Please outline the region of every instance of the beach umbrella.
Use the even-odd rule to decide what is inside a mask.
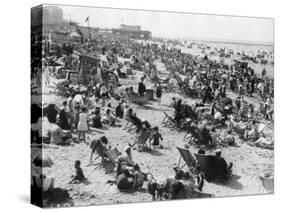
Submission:
[[[42,154],[38,155],[33,161],[33,163],[35,166],[44,167],[52,167],[53,163],[54,164],[50,157],[49,156],[44,154]]]

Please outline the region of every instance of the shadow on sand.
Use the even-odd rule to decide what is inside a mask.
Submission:
[[[149,151],[142,151],[145,153],[155,156],[161,156],[164,154],[157,150],[151,150]]]
[[[238,181],[241,177],[237,175],[235,175],[235,174],[231,176],[230,179],[226,180],[228,181],[223,181],[217,180],[211,183],[213,183],[217,185],[222,185],[230,188],[236,190],[241,190],[243,189],[243,185]]]

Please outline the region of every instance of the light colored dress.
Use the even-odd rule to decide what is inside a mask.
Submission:
[[[87,131],[88,129],[87,121],[88,119],[88,114],[86,113],[80,113],[79,116],[78,130],[81,131]]]

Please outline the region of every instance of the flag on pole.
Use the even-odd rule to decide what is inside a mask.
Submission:
[[[90,21],[89,20],[89,16],[88,15],[85,21],[86,22]]]

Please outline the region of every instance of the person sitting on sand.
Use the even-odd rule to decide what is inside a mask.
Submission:
[[[103,125],[101,121],[100,109],[98,106],[94,112],[92,112],[92,114],[89,119],[90,119],[91,124],[92,122],[91,126],[95,128],[100,129],[104,126]]]
[[[108,142],[108,140],[106,136],[102,136],[98,139],[95,139],[91,142],[90,147],[92,151],[91,150],[90,163],[92,162],[92,157],[95,152],[101,157],[101,162],[105,161],[104,160],[105,155],[105,151],[109,150],[111,148],[107,146]]]
[[[185,199],[187,198],[184,184],[179,180],[178,180],[175,178],[167,178],[162,186],[161,186],[163,190],[163,194],[165,198],[170,200],[181,199]]]
[[[258,125],[256,121],[254,120],[252,120],[251,127],[251,129],[249,130],[245,130],[244,138],[247,140],[249,140],[253,142],[254,142],[259,139]]]
[[[222,143],[224,143],[231,146],[235,145],[235,138],[232,134],[232,132],[233,131],[229,130],[228,129],[227,134],[222,140]]]
[[[143,173],[142,173],[140,168],[138,164],[136,164],[133,166],[134,178],[134,184],[133,188],[136,190],[142,187],[144,183],[144,177]]]
[[[154,127],[153,130],[153,132],[151,136],[149,141],[150,145],[150,149],[151,148],[151,143],[153,147],[154,148],[160,147],[160,138],[162,142],[163,141],[163,137],[162,136],[159,132],[159,128],[158,127]],[[152,143],[151,142],[151,140],[153,140]]]
[[[210,133],[212,140],[212,142],[210,142],[214,145],[217,144],[221,142],[220,134],[217,130],[216,132],[216,128],[214,127],[213,126]]]
[[[142,126],[144,126],[148,129],[152,128],[151,127],[151,126],[148,121],[143,121],[134,114],[133,115],[133,110],[131,107],[128,112],[129,114],[129,118],[132,123],[136,126],[138,130],[142,128]]]
[[[56,123],[57,121],[57,117],[58,111],[55,104],[49,104],[46,109],[45,111],[47,118],[50,123]]]
[[[104,122],[102,123],[109,124],[107,125],[111,126],[115,125],[116,118],[112,113],[110,109],[107,109],[106,112],[105,116],[102,121]]]
[[[228,167],[227,163],[223,157],[221,157],[222,151],[219,149],[218,148],[215,152],[216,156],[216,171],[217,175],[216,178],[222,180],[227,180],[229,175],[231,174],[231,170],[233,165],[231,162]]]
[[[70,143],[71,134],[66,131],[63,131],[60,126],[55,123],[51,123],[50,126],[49,130],[50,136],[50,142],[59,145],[66,145]]]
[[[135,183],[134,180],[134,175],[129,172],[130,171],[126,169],[124,170],[118,175],[117,174],[116,180],[117,188],[121,190],[128,190],[133,188]]]
[[[80,183],[86,181],[87,179],[84,175],[82,168],[81,167],[80,168],[81,164],[80,160],[76,160],[75,163],[76,176],[74,176],[74,177],[69,183],[69,184],[74,183]]]
[[[211,131],[207,128],[206,124],[202,124],[202,126],[203,127],[199,128],[199,138],[198,145],[204,145],[208,146],[213,144],[212,139],[210,132]]]

